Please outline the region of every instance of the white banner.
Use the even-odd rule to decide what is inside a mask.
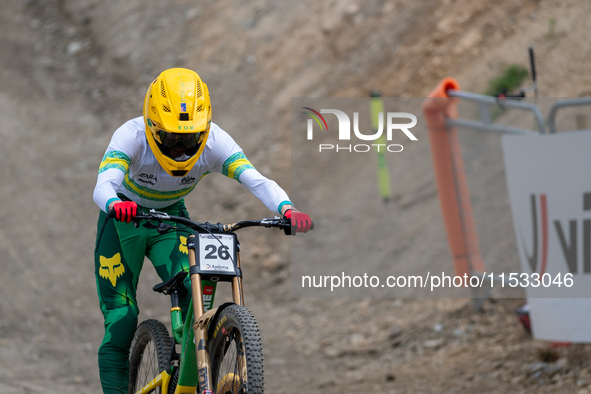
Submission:
[[[526,294],[531,308],[530,315],[534,338],[556,341],[591,342],[591,132],[580,131],[547,135],[525,136],[504,135],[502,139],[507,182],[515,232],[522,269],[528,279]]]

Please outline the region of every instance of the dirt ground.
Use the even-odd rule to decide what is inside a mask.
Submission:
[[[187,0],[3,0],[0,10],[0,180],[0,257],[0,394],[100,392],[96,355],[103,333],[94,280],[93,251],[98,210],[91,198],[98,166],[113,131],[127,119],[140,115],[146,87],[161,70],[176,66],[196,69],[210,89],[215,121],[231,134],[260,171],[290,190],[291,159],[290,128],[291,97],[363,97],[377,87],[388,97],[424,97],[445,75],[457,78],[463,90],[479,92],[509,63],[528,65],[526,46],[535,45],[541,97],[575,97],[591,95],[591,78],[586,61],[591,54],[588,31],[591,3],[585,0],[417,1],[404,0],[334,1],[229,0],[194,2]],[[267,393],[470,393],[591,392],[591,345],[576,344],[563,347],[532,339],[518,323],[514,312],[524,299],[491,299],[476,313],[470,299],[299,299],[290,297],[290,241],[278,232],[260,230],[242,234],[246,302],[258,319],[264,344]],[[432,176],[430,157],[425,156],[413,162],[422,178],[392,176],[398,198],[392,209],[406,212],[399,227],[410,229],[404,236],[429,247],[434,257],[451,266]],[[235,181],[213,176],[205,178],[186,201],[194,219],[202,221],[228,221],[269,216],[264,206]],[[167,322],[167,300],[149,291],[159,280],[148,262],[140,282],[140,318],[157,318]],[[323,199],[322,186],[310,188],[308,201],[295,201],[301,209],[322,220],[311,202]],[[411,264],[422,260],[417,248],[406,248],[399,264]],[[428,214],[437,224],[428,227],[416,219]],[[419,194],[422,198],[418,204],[407,203]]]

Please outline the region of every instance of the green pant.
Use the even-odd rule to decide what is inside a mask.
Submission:
[[[132,223],[124,223],[109,219],[95,254],[95,272],[99,302],[104,317],[105,335],[98,353],[98,359],[101,383],[104,393],[128,393],[129,350],[137,324],[139,311],[136,298],[137,285],[145,255],[149,258],[161,279],[165,281],[182,270],[189,271],[188,251],[186,245],[186,239],[192,232],[187,229],[172,230],[162,235],[155,229],[148,229],[142,226],[136,229]],[[159,211],[165,212],[170,215],[189,217],[183,200]],[[183,315],[186,315],[190,300],[190,278],[186,276],[185,283],[189,293],[180,299]],[[98,222],[97,240],[107,216],[102,210]],[[138,206],[139,212],[147,210]]]

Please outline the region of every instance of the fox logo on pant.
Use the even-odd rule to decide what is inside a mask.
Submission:
[[[116,253],[112,258],[107,258],[103,256],[100,256],[100,265],[99,274],[101,278],[108,279],[115,288],[117,279],[122,276],[125,271],[124,267],[121,263],[121,257],[120,253]]]
[[[180,241],[179,250],[181,253],[188,254],[187,241],[187,237],[181,236],[180,236]]]

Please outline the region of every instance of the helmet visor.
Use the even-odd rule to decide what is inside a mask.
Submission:
[[[168,148],[181,148],[190,149],[194,147],[198,144],[200,133],[175,133],[167,132],[163,130],[158,130],[158,134],[162,145]]]

